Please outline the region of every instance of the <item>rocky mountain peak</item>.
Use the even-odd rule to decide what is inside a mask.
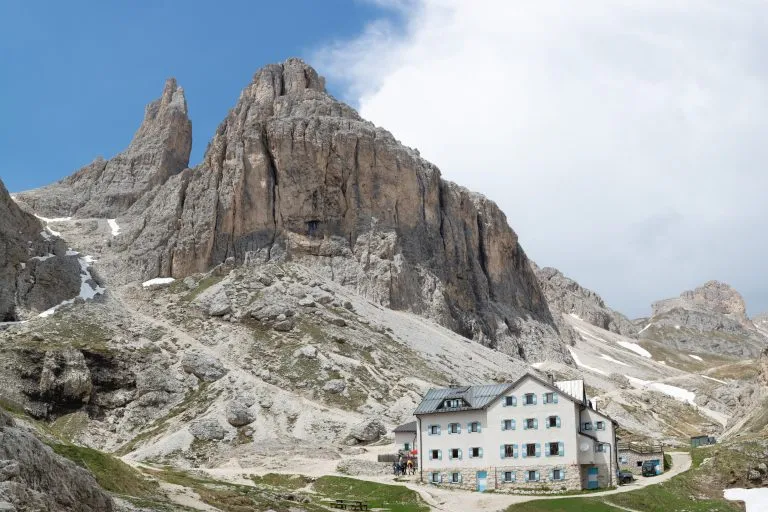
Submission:
[[[748,323],[746,315],[746,304],[741,294],[728,284],[713,280],[695,289],[682,292],[678,298],[667,299],[654,303],[652,307],[654,315],[658,315],[676,307],[690,310],[715,313],[725,315],[742,323]]]
[[[127,149],[110,160],[98,158],[69,177],[47,187],[18,194],[16,199],[28,209],[46,217],[63,217],[67,216],[113,218],[120,216],[145,193],[164,183],[170,177],[177,174],[188,166],[192,143],[192,131],[184,91],[171,77],[165,83],[161,97],[146,106],[144,118]]]

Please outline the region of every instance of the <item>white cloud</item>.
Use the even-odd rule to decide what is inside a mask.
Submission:
[[[445,177],[486,194],[500,205],[529,255],[540,264],[554,266],[601,293],[610,304],[634,316],[648,313],[650,301],[673,295],[713,278],[729,282],[746,294],[752,314],[768,307],[765,222],[768,217],[768,172],[764,169],[768,154],[768,58],[768,5],[755,1],[690,0],[602,1],[423,0],[418,2],[378,1],[382,5],[392,3],[404,18],[402,27],[383,20],[370,24],[357,39],[328,46],[316,55],[317,66],[346,92],[346,99],[359,108],[363,116],[386,128],[440,167]]]

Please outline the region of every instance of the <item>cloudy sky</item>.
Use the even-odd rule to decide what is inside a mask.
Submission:
[[[355,37],[338,39],[313,53],[315,64],[367,118],[393,132],[395,136],[438,165],[446,178],[486,194],[502,207],[530,257],[542,266],[554,266],[601,294],[609,304],[631,316],[648,315],[650,303],[715,278],[734,285],[747,299],[750,315],[768,310],[768,236],[766,232],[768,180],[768,5],[760,1],[613,0],[609,2],[474,0],[376,1],[397,15],[372,21]]]

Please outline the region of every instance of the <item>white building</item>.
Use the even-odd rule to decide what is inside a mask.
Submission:
[[[394,441],[399,451],[410,452],[418,449],[418,432],[417,421],[413,421],[399,426],[394,429]]]
[[[423,482],[483,491],[493,489],[499,491],[519,489],[558,490],[573,490],[602,488],[614,485],[617,466],[615,422],[595,408],[587,399],[583,381],[548,382],[528,373],[514,383],[430,389],[414,413],[417,418],[420,475]]]

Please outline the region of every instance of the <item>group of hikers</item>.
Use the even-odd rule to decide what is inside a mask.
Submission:
[[[402,456],[399,461],[395,461],[392,466],[393,472],[395,476],[400,476],[415,475],[415,467],[413,459],[408,459],[403,461]]]

